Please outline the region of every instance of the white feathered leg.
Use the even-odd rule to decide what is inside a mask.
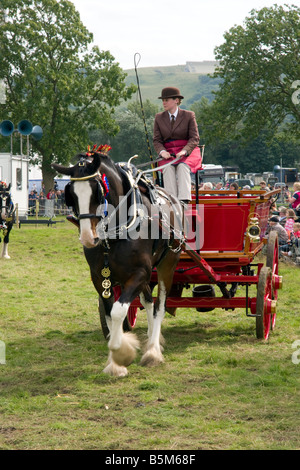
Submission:
[[[8,259],[10,259],[10,256],[8,254],[8,245],[7,243],[3,243],[2,257]]]
[[[118,301],[115,302],[111,311],[110,339],[108,345],[110,351],[107,365],[103,372],[120,377],[127,375],[127,371],[126,366],[132,363],[135,358],[137,349],[139,348],[139,342],[134,334],[130,333],[123,333],[123,322],[126,316],[130,304],[123,304]]]
[[[153,306],[152,309],[153,327],[148,342],[147,349],[143,356],[141,360],[141,364],[151,366],[158,365],[164,361],[162,353],[161,338],[161,325],[165,315],[165,311],[166,291],[164,284],[160,281],[159,288],[159,297],[158,308],[154,317],[153,316]],[[150,318],[150,308],[149,310],[149,314],[147,309],[148,322]]]
[[[143,293],[140,294],[140,299],[141,303],[145,309],[146,310],[148,326],[148,330],[147,333],[148,339],[151,338],[153,330],[153,323],[154,315],[153,317],[154,309],[154,304],[155,303],[146,301],[145,297]]]

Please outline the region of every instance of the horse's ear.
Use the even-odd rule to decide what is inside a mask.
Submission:
[[[92,173],[96,172],[99,168],[101,163],[100,155],[98,153],[94,153],[93,156],[93,160],[91,164],[89,165],[89,169],[92,170]]]
[[[73,167],[67,167],[54,163],[52,163],[51,166],[53,169],[59,173],[70,176],[74,175],[73,174]]]
[[[10,182],[7,188],[8,192],[9,190],[10,192],[11,184]]]

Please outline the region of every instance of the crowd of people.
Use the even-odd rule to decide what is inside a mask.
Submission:
[[[53,188],[46,192],[44,184],[43,183],[39,192],[34,184],[29,194],[28,199],[28,209],[29,215],[51,216],[55,213],[58,214],[65,213],[66,208],[64,198],[64,191],[58,189],[57,185]],[[46,201],[53,201],[49,203]]]
[[[268,228],[266,234],[268,235],[272,230],[276,231],[278,235],[279,253],[283,256],[292,256],[291,246],[300,247],[300,183],[296,182],[293,186],[293,194],[287,188],[285,197],[288,207],[284,206],[276,207],[276,203],[274,201],[270,208],[270,215]]]
[[[288,184],[284,189],[284,198],[286,205],[277,207],[276,201],[271,199],[270,211],[266,237],[272,231],[276,231],[278,235],[279,250],[280,256],[292,256],[291,247],[294,246],[300,249],[300,182],[295,182],[293,186],[293,191],[289,191]],[[198,186],[203,191],[211,191],[206,195],[212,195],[211,190],[224,190],[237,191],[239,188],[238,184],[234,182],[230,184],[224,185],[221,182],[214,184],[210,182],[206,182]],[[260,184],[260,190],[269,191],[273,189],[267,186],[266,182],[262,181]],[[245,186],[241,189],[251,189],[249,186]],[[192,190],[195,190],[195,185],[192,185]]]

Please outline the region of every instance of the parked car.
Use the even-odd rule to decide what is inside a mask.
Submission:
[[[274,186],[274,189],[279,189],[277,188],[285,189],[286,185],[286,183],[278,182],[276,182]]]
[[[246,186],[250,186],[250,188],[253,188],[254,186],[254,184],[252,180],[250,179],[239,179],[235,180],[238,185],[239,185],[239,189],[243,189],[245,185]]]

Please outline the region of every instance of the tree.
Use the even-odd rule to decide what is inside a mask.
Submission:
[[[48,190],[52,185],[55,174],[50,165],[54,160],[65,165],[74,154],[86,149],[89,143],[88,134],[91,129],[97,128],[104,129],[107,134],[114,135],[120,129],[113,118],[114,109],[123,101],[130,98],[135,90],[134,84],[126,88],[125,74],[108,51],[102,51],[96,46],[89,48],[93,38],[81,21],[79,14],[72,3],[66,0],[1,0],[0,17],[0,80],[3,79],[6,86],[6,103],[0,105],[2,118],[18,122],[23,118],[41,126],[43,130],[43,138],[38,141],[32,141],[32,150],[41,165],[45,185]]]
[[[153,151],[153,127],[155,114],[159,112],[159,107],[146,99],[143,105],[144,116],[146,125],[146,130],[144,124],[141,106],[138,101],[132,101],[128,104],[127,109],[118,109],[115,114],[116,121],[120,128],[120,132],[115,137],[110,137],[106,134],[100,131],[95,131],[90,134],[94,141],[98,142],[103,141],[108,142],[112,147],[110,154],[115,161],[126,161],[132,156],[137,154],[140,157],[132,163],[136,164],[150,160],[150,152],[154,160],[157,156]]]
[[[215,50],[219,64],[212,77],[221,79],[219,88],[215,93],[215,98],[211,106],[203,105],[198,117],[204,122],[203,132],[209,141],[229,139],[228,137],[239,139],[243,138],[245,143],[258,136],[262,130],[267,131],[270,140],[279,131],[288,138],[292,136],[299,139],[300,133],[300,41],[299,31],[300,8],[292,5],[279,6],[275,5],[270,8],[264,8],[259,11],[252,10],[249,17],[245,19],[243,26],[235,26],[224,34],[225,42]]]

